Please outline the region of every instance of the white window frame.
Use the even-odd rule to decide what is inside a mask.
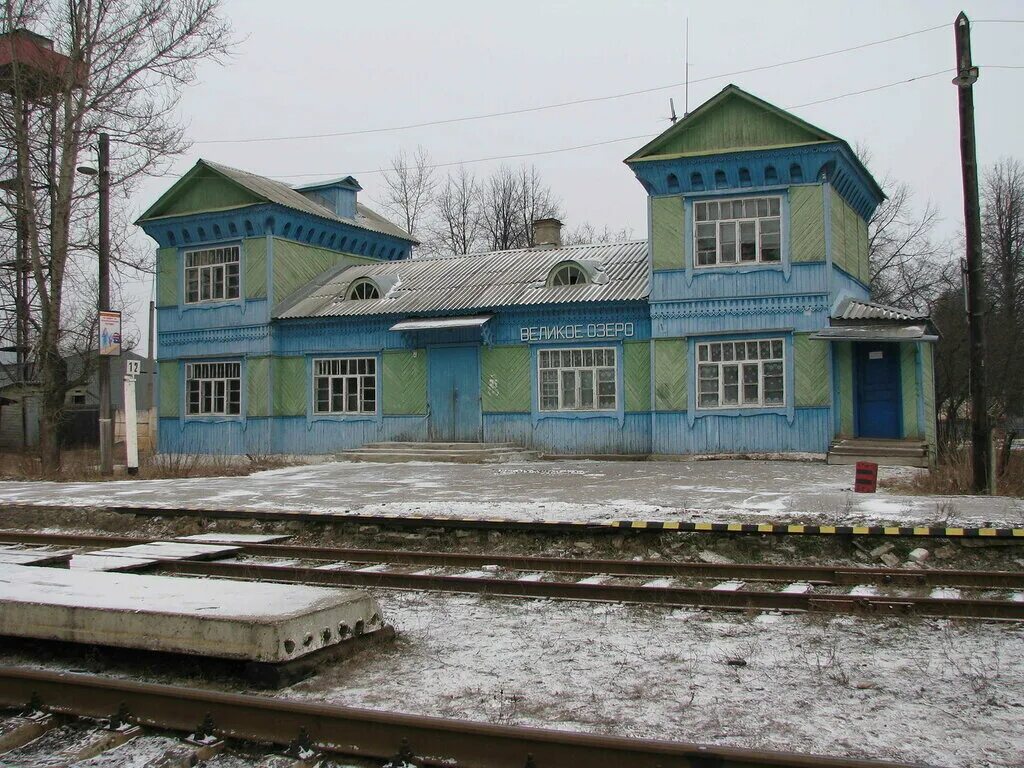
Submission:
[[[194,417],[221,416],[241,416],[241,363],[237,361],[199,361],[186,364],[185,377],[185,411],[187,416]],[[236,410],[232,410],[232,389],[236,395],[235,402]],[[197,408],[193,409],[193,388],[196,394],[195,403]]]
[[[316,416],[346,415],[361,416],[371,416],[376,415],[379,403],[379,395],[378,362],[376,356],[337,356],[312,358],[312,413]],[[327,390],[328,408],[325,410],[320,408],[319,383],[321,379],[327,379]],[[340,396],[343,408],[339,410],[334,408],[336,393],[335,386],[341,386]],[[355,387],[356,409],[349,408],[349,400],[353,395],[352,386]],[[367,408],[367,391],[372,391],[372,409]],[[360,362],[365,363],[364,369],[373,371],[359,373],[358,368]],[[356,373],[349,372],[349,366],[356,366]]]
[[[590,280],[586,270],[579,263],[571,262],[561,262],[551,271],[548,282],[548,287],[569,287],[588,284]]]
[[[543,413],[585,413],[594,412],[605,413],[617,411],[619,400],[619,355],[616,347],[579,346],[575,347],[545,348],[537,351],[537,376],[538,410]],[[546,406],[546,400],[552,396],[545,394],[545,375],[547,371],[554,371],[557,402],[557,408]],[[610,405],[601,406],[601,385],[610,382],[601,380],[603,371],[611,371],[612,401]],[[583,383],[585,373],[590,373],[592,400],[590,406],[582,406],[583,395],[586,388]],[[603,361],[608,353],[612,355],[612,365],[603,364],[597,366],[596,359],[599,352]],[[571,398],[566,387],[566,374],[571,374],[573,383]],[[557,365],[551,365],[552,354],[560,356]],[[593,362],[587,364],[588,359]]]
[[[782,263],[783,251],[783,203],[781,195],[757,195],[721,198],[710,198],[694,201],[692,208],[692,262],[695,269],[738,267],[746,265],[777,265]],[[720,206],[725,203],[754,203],[755,209],[760,201],[766,201],[767,211],[765,215],[734,217],[731,212],[728,218],[717,216],[713,219],[706,218],[709,205]],[[700,241],[708,238],[700,236],[700,227],[714,224],[715,252],[715,263],[700,264]],[[744,225],[753,225],[755,251],[753,259],[744,259],[741,254],[741,230]],[[732,261],[722,260],[723,241],[722,237],[723,225],[732,228],[735,250]],[[763,236],[778,236],[778,259],[765,259],[763,253]],[[762,229],[764,222],[777,221],[777,233],[764,233]],[[777,206],[778,214],[771,214],[773,204]],[[705,218],[700,218],[701,210],[705,211]]]
[[[241,297],[241,262],[240,245],[229,245],[185,250],[184,255],[184,282],[183,289],[184,303],[190,305],[217,302],[235,301]],[[190,282],[194,273],[196,299],[191,299]],[[207,294],[204,298],[204,287]],[[191,264],[192,260],[199,263]]]
[[[380,300],[381,296],[381,292],[379,286],[372,280],[368,278],[359,278],[351,283],[346,293],[347,300],[358,301]],[[357,296],[356,293],[364,293],[368,290],[373,295],[367,296]]]
[[[786,408],[789,389],[786,340],[780,337],[751,339],[720,339],[698,342],[695,346],[695,395],[696,405],[699,410],[775,409]],[[781,378],[782,386],[781,399],[777,402],[768,402],[766,396],[766,380],[770,379]],[[709,405],[702,403],[702,394],[711,394],[702,390],[702,381],[717,381],[717,405]],[[747,398],[746,370],[756,370],[757,398]],[[736,402],[726,402],[726,387],[736,386]],[[736,383],[728,382],[725,373],[725,368],[736,368]],[[777,364],[781,370],[781,374],[768,376],[765,371],[766,366]],[[750,345],[757,345],[757,356],[754,360],[750,358]],[[719,347],[718,360],[713,360],[715,346]],[[762,357],[763,344],[768,344],[768,353]],[[707,376],[711,368],[717,369],[714,376]],[[743,345],[741,354],[738,345]]]

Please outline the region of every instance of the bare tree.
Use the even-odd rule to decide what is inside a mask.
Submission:
[[[563,245],[580,245],[604,243],[617,243],[631,241],[634,237],[634,233],[631,227],[624,227],[618,230],[611,230],[607,225],[600,230],[594,225],[588,222],[583,222],[565,233],[562,238]]]
[[[503,165],[481,184],[479,199],[480,222],[490,250],[503,250],[529,247],[533,246],[533,222],[538,219],[561,216],[560,210],[556,199],[548,186],[543,183],[536,169],[532,166],[523,165],[518,171]]]
[[[384,207],[411,236],[417,237],[426,214],[431,204],[436,186],[435,171],[428,152],[424,147],[418,146],[411,159],[403,149],[391,159],[391,168],[383,175],[385,187],[381,202]]]
[[[430,248],[435,252],[448,255],[462,255],[471,253],[477,248],[481,234],[481,223],[479,207],[480,186],[471,172],[461,165],[454,174],[449,173],[434,199],[434,219],[431,223],[430,232]]]
[[[533,223],[539,219],[550,218],[558,218],[562,216],[559,205],[550,188],[543,183],[535,166],[526,166],[525,164],[521,167],[519,175],[522,201],[521,218],[524,246],[531,248],[534,244]]]
[[[112,207],[124,204],[138,179],[159,171],[168,157],[183,151],[187,145],[175,113],[182,88],[194,79],[197,62],[225,55],[231,44],[230,29],[220,15],[220,0],[4,0],[0,33],[28,28],[53,40],[54,49],[67,56],[67,64],[54,73],[53,88],[40,100],[31,74],[16,58],[7,90],[0,97],[0,170],[17,180],[22,239],[38,308],[38,330],[33,349],[41,388],[40,445],[44,471],[55,471],[61,461],[57,435],[69,382],[64,354],[68,344],[75,342],[68,330],[70,298],[79,291],[76,275],[92,274],[85,266],[95,241],[91,234],[95,208],[95,181],[75,175],[82,154],[103,130],[110,134]],[[148,266],[124,249],[115,255],[115,265]],[[113,245],[124,240],[114,231]]]

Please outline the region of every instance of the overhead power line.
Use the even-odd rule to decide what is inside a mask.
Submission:
[[[607,95],[590,97],[531,107],[384,127],[353,130],[283,136],[197,140],[194,144],[260,143],[295,140],[304,140],[342,137],[399,131],[531,113],[590,103],[619,99],[682,87],[685,82],[678,82],[664,85]],[[948,27],[948,22],[938,25],[856,45],[799,58],[691,79],[690,84],[706,82],[803,63],[898,41]]]

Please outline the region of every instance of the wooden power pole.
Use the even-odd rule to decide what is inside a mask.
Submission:
[[[973,492],[977,494],[990,494],[991,442],[985,381],[984,358],[984,328],[985,302],[982,265],[982,241],[974,115],[973,84],[978,80],[978,68],[972,65],[970,31],[970,23],[965,13],[961,12],[954,23],[957,63],[957,75],[953,82],[958,88],[960,139],[966,243],[967,295],[972,436]]]

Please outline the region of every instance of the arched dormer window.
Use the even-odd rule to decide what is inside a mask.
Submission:
[[[768,165],[765,169],[764,173],[765,177],[765,184],[778,184],[778,174],[776,169],[773,165]]]
[[[580,265],[573,262],[564,262],[555,266],[549,275],[548,282],[548,287],[560,287],[584,284],[588,283],[588,276],[586,272]]]
[[[675,192],[679,191],[679,184],[678,177],[674,174],[669,174],[666,179],[667,183],[667,187],[670,192]]]
[[[790,181],[793,183],[802,183],[804,179],[802,166],[794,162],[790,167]]]
[[[704,183],[702,175],[700,172],[693,172],[691,175],[691,186],[692,190],[697,191],[704,191]]]
[[[375,283],[366,277],[353,282],[348,289],[347,296],[348,300],[364,300],[381,299],[380,291]]]
[[[728,186],[728,183],[725,171],[720,169],[716,170],[714,175],[715,183],[716,188],[724,188]]]
[[[749,169],[745,167],[741,167],[738,173],[740,187],[747,187],[752,186],[752,181]]]

